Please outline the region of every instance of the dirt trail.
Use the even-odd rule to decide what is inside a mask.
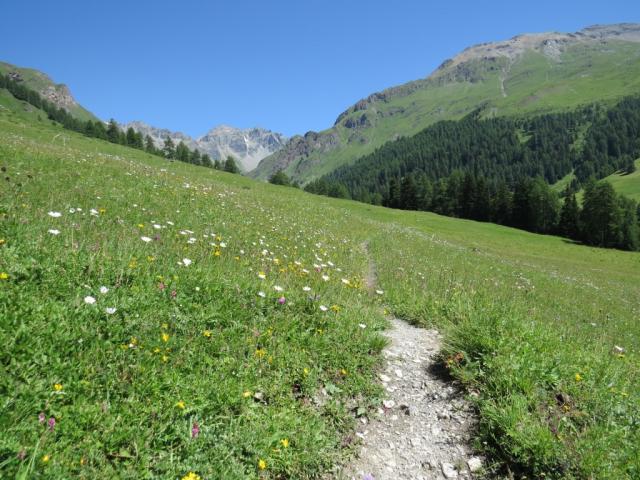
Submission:
[[[384,333],[391,342],[383,351],[385,365],[379,376],[387,395],[374,418],[364,419],[359,423],[356,435],[362,440],[359,455],[343,468],[338,478],[377,480],[463,478],[471,478],[482,469],[482,459],[474,456],[469,446],[475,421],[473,412],[460,391],[439,369],[435,358],[441,347],[441,338],[437,331],[418,328],[396,318],[391,318],[391,328]],[[370,290],[375,289],[376,281],[375,264],[371,261],[366,281]]]

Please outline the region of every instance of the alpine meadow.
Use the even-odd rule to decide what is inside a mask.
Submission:
[[[530,34],[468,48],[427,77],[370,95],[343,112],[329,129],[288,138],[276,131],[218,126],[199,138],[137,122],[102,119],[77,102],[69,90],[38,70],[0,63],[0,479],[151,478],[192,480],[237,479],[637,479],[640,473],[640,23],[592,26],[575,33]]]

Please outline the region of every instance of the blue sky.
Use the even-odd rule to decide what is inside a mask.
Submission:
[[[289,135],[327,128],[344,109],[373,92],[427,75],[445,59],[474,43],[506,39],[523,32],[574,31],[594,23],[640,22],[640,3],[628,0],[590,1],[440,1],[398,0],[383,2],[374,0],[220,1],[51,1],[4,1],[0,60],[46,71],[55,81],[68,84],[77,100],[101,118],[125,122],[136,119],[196,136],[221,123],[242,127],[263,126]]]

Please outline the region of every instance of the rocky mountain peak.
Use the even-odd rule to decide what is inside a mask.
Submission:
[[[197,148],[200,152],[206,153],[214,160],[222,160],[231,155],[239,162],[243,170],[250,171],[264,158],[281,149],[287,143],[287,138],[281,134],[265,129],[256,127],[247,129],[241,129],[227,125],[219,125],[211,129],[204,135],[195,139],[181,132],[174,132],[167,129],[157,128],[140,121],[134,121],[122,126],[126,129],[130,127],[144,135],[149,135],[157,147],[162,147],[166,138],[170,138],[175,143],[182,141],[191,149]]]

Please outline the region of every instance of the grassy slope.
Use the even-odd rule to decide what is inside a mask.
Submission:
[[[516,115],[564,110],[595,101],[612,101],[623,96],[640,92],[640,43],[610,42],[605,45],[572,47],[563,54],[561,62],[555,62],[536,52],[529,52],[511,67],[504,83],[507,96],[503,97],[500,90],[500,71],[484,73],[484,81],[475,83],[458,82],[420,88],[405,97],[392,97],[386,102],[376,102],[364,112],[383,112],[382,116],[377,117],[373,127],[356,131],[359,141],[348,142],[349,135],[354,135],[354,130],[345,128],[341,123],[336,127],[341,140],[341,146],[327,153],[312,152],[309,156],[291,164],[285,171],[293,177],[307,181],[327,173],[341,165],[353,162],[398,135],[409,136],[440,120],[457,119],[488,101],[487,112],[492,115]],[[271,172],[271,160],[267,160],[251,173],[257,178],[266,179]],[[358,118],[363,112],[352,112],[346,118]],[[401,107],[403,113],[390,115]]]
[[[376,332],[384,325],[377,302],[359,288],[368,260],[359,244],[368,239],[388,308],[420,324],[436,325],[446,334],[449,367],[475,391],[481,420],[480,434],[495,454],[539,474],[608,478],[634,477],[640,470],[637,452],[640,397],[638,367],[640,296],[640,254],[589,248],[508,228],[416,212],[402,212],[308,195],[297,190],[257,183],[241,177],[164,160],[136,151],[68,133],[64,146],[55,136],[60,130],[46,122],[36,125],[0,110],[0,158],[8,170],[0,191],[0,274],[0,330],[0,393],[0,473],[8,477],[18,474],[35,478],[134,476],[144,474],[175,478],[193,470],[204,478],[311,477],[338,460],[352,421],[348,407],[368,407],[380,393],[372,382],[382,343]],[[54,433],[38,422],[39,411],[57,419]],[[193,422],[199,423],[200,436],[189,438]],[[614,344],[626,348],[623,356],[612,354]],[[96,306],[83,303],[87,294],[97,298]],[[188,267],[177,265],[185,257],[194,261]],[[63,212],[59,219],[46,215],[51,210]],[[106,315],[104,307],[117,307],[115,315]],[[51,227],[62,231],[57,237],[46,232]],[[331,278],[324,282],[314,264]],[[104,296],[97,290],[102,284],[110,289]],[[320,305],[337,307],[322,313]],[[316,393],[324,386],[329,397]],[[142,236],[159,239],[144,243]]]
[[[5,62],[0,62],[0,73],[5,75],[11,72],[16,71],[21,74],[25,85],[39,92],[51,86],[57,86],[50,78],[38,70],[14,66]],[[78,104],[70,109],[70,113],[74,115],[77,118],[84,121],[89,120],[98,120],[98,118],[79,104]]]
[[[640,159],[635,161],[636,167],[636,171],[631,174],[624,174],[616,173],[609,176],[604,179],[610,183],[618,193],[622,194],[629,198],[640,201]],[[567,185],[573,180],[574,174],[570,173],[554,184],[552,185],[552,189],[558,193],[562,192]],[[577,196],[582,199],[582,191],[580,191]]]
[[[605,179],[610,182],[616,190],[618,192],[637,201],[640,201],[640,159],[635,162],[636,166],[636,170],[634,173],[625,175],[617,174],[611,175]]]

